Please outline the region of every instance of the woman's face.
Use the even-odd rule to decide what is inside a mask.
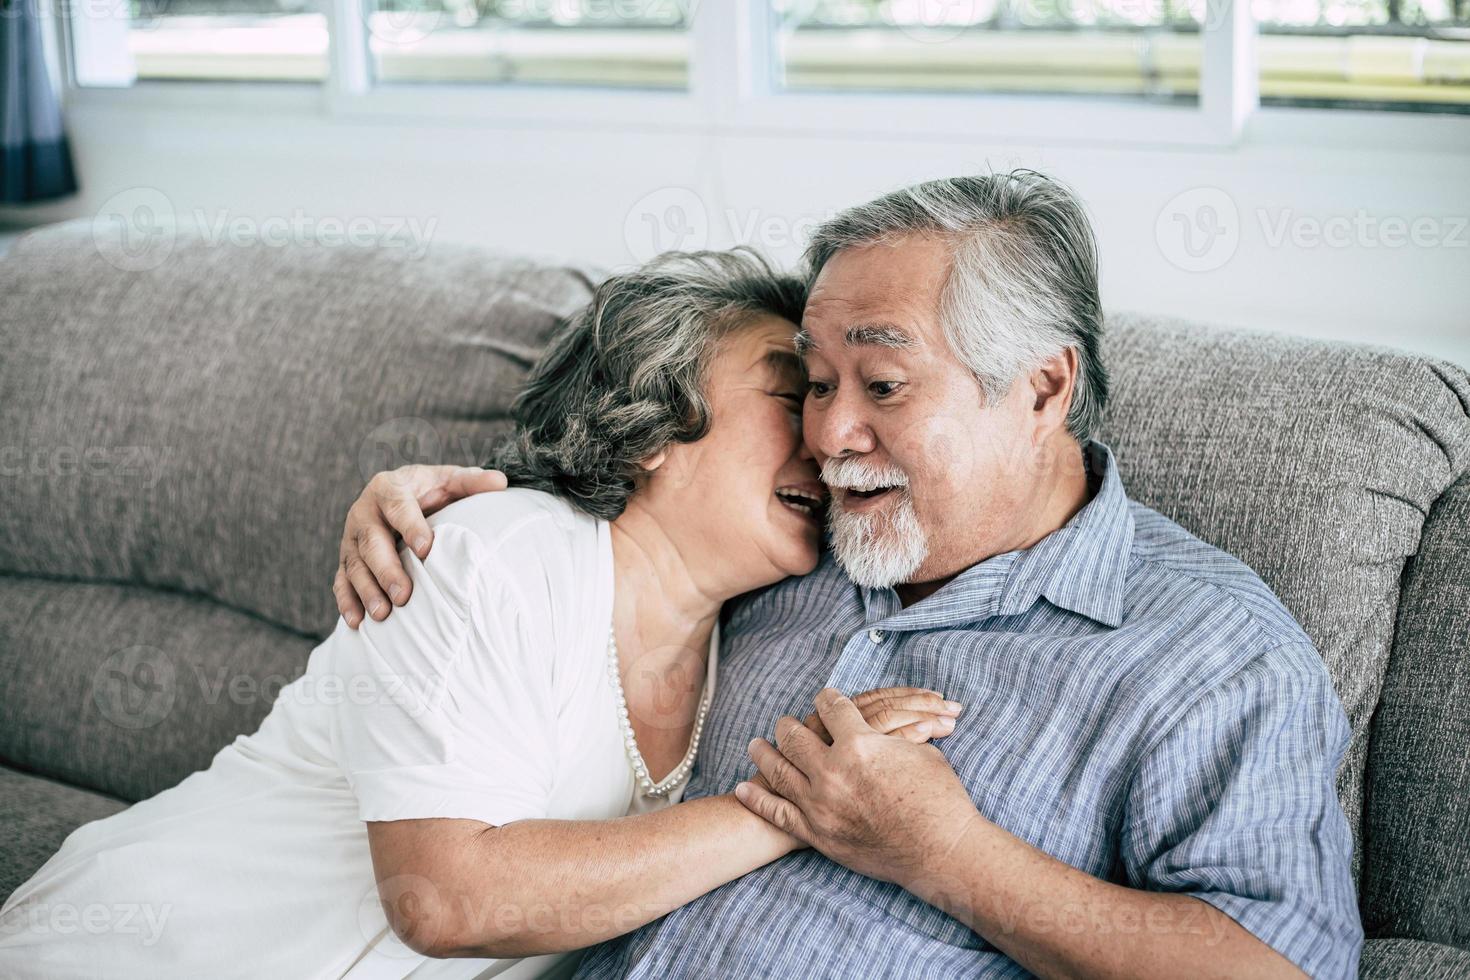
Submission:
[[[803,444],[801,411],[806,389],[806,376],[792,348],[796,324],[769,314],[751,321],[724,337],[710,367],[706,391],[712,414],[711,430],[697,442],[672,446],[648,485],[662,512],[720,560],[719,574],[729,574],[736,593],[814,570],[820,553],[826,496],[816,463]]]

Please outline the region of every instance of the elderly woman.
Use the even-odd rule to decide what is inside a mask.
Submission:
[[[344,622],[312,654],[305,674],[285,689],[258,731],[221,750],[208,769],[117,815],[77,829],[44,867],[11,897],[0,920],[0,976],[21,977],[359,977],[534,976],[556,965],[551,957],[631,930],[800,846],[727,795],[680,803],[715,686],[719,613],[725,600],[814,568],[821,543],[823,490],[799,429],[805,379],[791,346],[803,290],[746,253],[674,255],[603,283],[589,307],[554,340],[516,404],[516,430],[495,458],[517,489],[463,499],[434,515],[434,549],[423,561],[406,551],[415,600],[384,621]],[[903,689],[858,697],[883,730],[922,741],[948,712],[937,694]],[[136,909],[135,929],[53,929],[55,909],[98,905]]]

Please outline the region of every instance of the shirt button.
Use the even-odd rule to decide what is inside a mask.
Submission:
[[[869,639],[875,644],[881,643],[885,636],[884,631],[879,629],[871,629],[869,632]]]

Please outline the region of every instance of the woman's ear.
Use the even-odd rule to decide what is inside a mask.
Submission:
[[[642,469],[647,472],[651,472],[657,469],[663,464],[666,459],[668,454],[666,449],[658,452],[642,460],[639,464]]]

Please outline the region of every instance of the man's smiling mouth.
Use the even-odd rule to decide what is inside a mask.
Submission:
[[[861,490],[857,489],[847,489],[845,492],[848,497],[860,499],[871,499],[891,491],[894,487],[888,486],[874,488]]]

